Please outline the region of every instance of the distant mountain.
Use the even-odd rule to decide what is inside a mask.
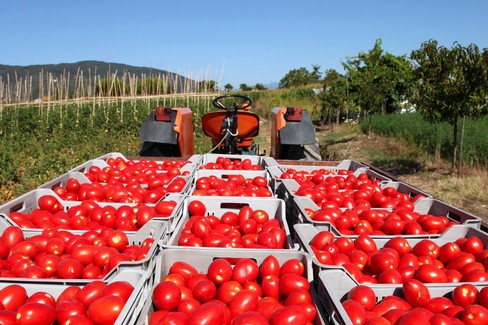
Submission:
[[[22,66],[0,65],[0,85],[3,86],[7,84],[7,79],[11,87],[22,80],[21,87],[26,87],[25,85],[30,84],[32,88],[31,92],[34,99],[39,97],[39,77],[42,72],[45,85],[51,73],[52,79],[59,80],[62,78],[67,81],[69,75],[69,87],[72,91],[75,88],[76,78],[82,74],[84,80],[93,79],[98,76],[102,79],[110,77],[115,73],[119,79],[125,74],[139,78],[165,78],[166,80],[178,82],[178,89],[181,90],[187,78],[172,72],[148,67],[140,67],[123,64],[98,61],[82,61],[74,63],[68,63]]]

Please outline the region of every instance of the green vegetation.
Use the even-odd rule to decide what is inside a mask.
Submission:
[[[371,128],[372,132],[383,135],[392,137],[401,138],[423,150],[431,154],[444,159],[450,159],[452,152],[452,129],[447,122],[441,122],[433,124],[426,122],[419,113],[409,113],[405,114],[396,114],[374,115],[371,120]],[[464,164],[471,166],[486,166],[488,163],[488,137],[486,133],[488,129],[488,118],[476,119],[467,118],[466,120],[463,151],[462,155]],[[368,121],[363,120],[361,124],[362,129],[365,133],[368,128]]]

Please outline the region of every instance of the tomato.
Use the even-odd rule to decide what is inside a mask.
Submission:
[[[106,245],[110,247],[114,247],[116,249],[120,252],[121,252],[129,245],[128,238],[126,234],[126,233],[120,230],[114,230],[110,232],[105,236],[106,241]]]
[[[239,282],[232,280],[225,282],[217,288],[217,298],[227,304],[229,304],[232,299],[238,292],[242,290],[242,286]]]
[[[156,307],[160,309],[171,311],[177,307],[181,299],[181,293],[180,289],[174,282],[170,281],[162,281],[154,287],[152,294],[153,302]]]
[[[438,245],[433,241],[428,239],[424,239],[417,243],[413,248],[413,253],[418,256],[429,256],[435,259],[439,256],[440,252],[440,249]]]
[[[57,317],[57,313],[56,309],[52,306],[47,304],[35,302],[30,302],[24,304],[17,309],[17,324],[22,325],[48,325],[52,324],[56,321]]]
[[[160,325],[183,325],[187,324],[189,317],[189,315],[185,313],[177,311],[173,311],[175,312],[169,312],[160,318],[160,319],[157,324]]]
[[[255,281],[259,274],[259,268],[257,264],[253,260],[249,259],[243,259],[238,261],[236,265],[234,266],[233,271],[232,279],[242,284],[251,281]]]
[[[269,323],[272,325],[303,325],[307,324],[307,318],[303,312],[302,308],[296,305],[294,306],[288,306],[277,310],[270,316]]]
[[[285,261],[282,265],[280,269],[280,276],[283,276],[284,274],[291,273],[302,275],[305,273],[305,266],[303,262],[301,260],[297,259],[292,259]]]
[[[125,304],[124,299],[118,296],[102,296],[91,303],[89,307],[87,312],[88,316],[95,324],[106,325],[114,324],[121,312]]]
[[[230,281],[232,277],[232,266],[227,260],[223,259],[217,259],[212,261],[209,266],[207,270],[207,277],[217,285],[221,285],[226,282]]]
[[[256,311],[249,311],[239,315],[232,321],[232,325],[249,325],[247,324],[265,325],[269,324],[267,318],[265,317],[260,313]]]
[[[284,306],[297,305],[307,303],[312,304],[313,302],[312,297],[309,291],[310,290],[302,289],[297,289],[288,295],[283,303]]]
[[[461,249],[457,243],[453,242],[448,242],[440,247],[438,259],[443,263],[447,263],[454,258],[460,255],[461,253]]]
[[[101,281],[92,281],[94,282],[90,282],[83,287],[77,294],[77,299],[84,303],[87,307],[94,301],[102,296],[103,296],[103,291],[107,285],[105,282]]]
[[[478,297],[478,289],[472,284],[467,283],[460,285],[455,288],[452,293],[452,300],[455,305],[465,308],[469,305],[477,303]]]
[[[385,270],[390,269],[395,269],[398,267],[398,263],[399,261],[391,254],[383,250],[375,252],[371,255],[368,264],[370,268],[373,273],[378,274]]]
[[[27,299],[27,293],[25,288],[19,285],[15,284],[10,284],[12,285],[8,285],[0,290],[0,304],[4,307],[2,309],[15,311],[23,304],[24,304]]]
[[[429,302],[425,308],[432,312],[432,313],[437,314],[441,313],[448,308],[454,306],[454,305],[451,299],[444,297],[432,297]]]
[[[398,252],[400,256],[400,257],[411,252],[412,248],[409,243],[408,240],[403,237],[396,237],[392,239],[385,243],[384,247],[391,248]]]
[[[440,269],[436,266],[427,264],[423,264],[418,269],[416,278],[423,283],[438,283],[447,282],[447,277],[444,271]]]
[[[387,296],[380,302],[376,304],[372,311],[377,314],[381,316],[384,316],[388,311],[396,309],[401,311],[405,311],[411,309],[412,307],[407,301],[399,297],[395,296]]]
[[[49,211],[50,212],[54,214],[55,213],[62,210],[63,208],[61,204],[58,200],[57,198],[52,195],[42,195],[38,200],[38,205],[40,209]]]
[[[256,307],[259,298],[257,294],[251,290],[244,289],[240,291],[233,297],[228,306],[231,313],[231,317],[235,317],[245,312],[249,311],[253,311]]]
[[[13,247],[17,244],[23,241],[24,239],[23,231],[18,227],[14,226],[8,226],[3,232],[2,236],[0,237],[2,242],[3,243],[9,247]]]
[[[206,211],[206,207],[204,203],[199,200],[193,200],[188,203],[188,211],[190,215],[190,216],[197,215],[205,215]],[[198,183],[198,179],[197,182]],[[198,184],[197,185],[198,188]]]
[[[408,325],[412,324],[421,325],[430,325],[430,319],[432,315],[432,313],[431,313],[425,309],[417,308],[412,308],[411,310],[407,311],[404,315],[399,318],[396,324],[399,325]]]
[[[462,314],[461,319],[464,323],[464,324],[469,325],[487,324],[488,320],[488,311],[485,307],[478,305],[468,305]]]
[[[213,301],[203,304],[194,311],[190,316],[188,320],[188,325],[203,325],[201,324],[215,325],[226,324],[223,322],[224,318],[224,311],[221,304]]]
[[[343,301],[342,306],[346,312],[350,319],[353,325],[360,325],[364,324],[367,320],[366,312],[363,306],[358,302],[354,300],[348,299],[348,300]]]
[[[87,309],[85,305],[79,300],[74,298],[70,298],[68,299],[64,299],[60,301],[57,305],[57,319],[59,323],[64,324],[71,318],[78,315],[85,316],[87,315]]]
[[[370,236],[366,235],[359,235],[355,241],[355,245],[356,249],[363,251],[366,253],[370,253],[378,250],[375,242],[374,241]]]
[[[475,255],[482,251],[484,249],[484,245],[480,238],[476,237],[477,236],[472,236],[462,243],[461,247],[462,251]]]
[[[414,307],[426,307],[430,300],[430,293],[428,289],[424,284],[417,280],[413,279],[403,283],[403,293],[405,298],[408,303]]]
[[[50,293],[39,291],[29,296],[27,300],[26,299],[26,303],[31,302],[35,302],[42,303],[50,305],[54,307],[56,306],[56,300]]]
[[[60,260],[57,266],[57,270],[56,274],[58,278],[63,279],[75,279],[83,277],[84,266],[81,262],[73,258],[68,257]]]
[[[212,299],[216,296],[217,292],[217,289],[215,284],[211,280],[205,279],[204,279],[195,284],[194,288],[192,290],[193,297],[197,300],[202,303],[204,303]]]
[[[310,284],[307,279],[297,274],[293,273],[286,273],[281,276],[279,285],[280,293],[284,295],[288,295],[295,290],[303,288],[303,289],[310,290]]]

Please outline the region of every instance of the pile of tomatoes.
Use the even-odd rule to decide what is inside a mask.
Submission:
[[[14,225],[5,229],[0,238],[0,277],[43,278],[76,279],[101,279],[111,270],[120,263],[140,260],[144,260],[149,252],[154,241],[151,237],[146,238],[140,245],[130,244],[127,234],[121,230],[88,231],[81,234],[74,234],[70,232],[53,228],[44,229],[41,233],[26,238],[22,230]]]
[[[150,220],[156,217],[161,218],[167,218],[171,216],[178,202],[171,199],[165,199],[160,201],[153,205],[139,204],[114,206],[110,205],[101,206],[95,200],[87,200],[83,201],[78,205],[72,206],[66,211],[62,203],[55,196],[46,194],[39,197],[38,202],[38,207],[29,212],[13,212],[9,214],[10,219],[17,225],[22,228],[38,228],[45,229],[50,227],[59,229],[70,230],[83,230],[87,229],[96,230],[101,230],[106,228],[127,231],[136,231],[146,224]]]
[[[249,258],[237,259],[215,259],[208,266],[206,273],[201,273],[193,266],[187,262],[179,261],[172,264],[169,269],[169,273],[156,284],[152,293],[152,299],[155,310],[150,317],[149,324],[178,324],[199,325],[203,324],[242,325],[246,324],[301,325],[312,324],[317,314],[310,291],[310,284],[306,276],[305,266],[300,259],[289,259],[281,264],[276,257],[268,255],[259,266],[254,260]]]
[[[108,283],[96,280],[83,286],[68,286],[56,297],[48,291],[38,291],[29,295],[24,287],[18,284],[10,284],[0,289],[0,323],[7,325],[11,324],[22,325],[80,324],[91,325],[89,324],[109,325],[114,324],[134,290],[134,286],[126,281],[114,281]]]
[[[273,194],[269,187],[267,178],[263,176],[245,177],[242,175],[237,174],[233,175],[228,175],[227,180],[214,175],[198,177],[195,182],[195,188],[191,194],[195,196],[236,196],[259,197],[272,197]]]
[[[447,292],[431,297],[430,289],[418,280],[409,280],[402,284],[401,295],[397,294],[385,297],[378,302],[375,291],[371,287],[360,285],[352,288],[347,295],[347,299],[342,302],[342,306],[353,324],[381,325],[386,324],[408,325],[412,324],[421,325],[441,325],[448,324],[455,325],[488,324],[488,287],[482,287],[478,289],[475,285],[468,283],[462,284]]]
[[[228,211],[219,216],[215,215],[206,215],[206,206],[202,201],[194,199],[188,203],[188,214],[190,217],[186,222],[178,239],[178,246],[210,247],[231,248],[260,248],[283,249],[287,243],[286,238],[287,234],[281,226],[280,221],[272,216],[271,218],[268,213],[262,209],[254,209],[249,206],[242,207],[238,212]]]
[[[335,238],[330,231],[319,231],[309,243],[311,250],[319,262],[324,265],[331,265],[342,266],[360,283],[374,283],[401,284],[413,278],[425,283],[474,282],[488,281],[488,250],[481,239],[474,235],[468,238],[462,237],[453,242],[446,242],[438,245],[435,240],[423,239],[412,245],[405,237],[395,237],[387,241],[382,248],[378,248],[375,241],[367,235],[361,235],[354,239],[344,236]]]
[[[208,162],[204,164],[199,167],[200,169],[204,169],[235,170],[263,170],[263,167],[261,165],[252,163],[251,159],[247,158],[243,159],[232,159],[222,156],[216,158],[215,162]]]

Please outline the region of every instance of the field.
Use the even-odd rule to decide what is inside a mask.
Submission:
[[[210,150],[210,140],[204,137],[201,131],[200,116],[211,109],[210,95],[184,95],[177,97],[173,95],[165,97],[107,101],[98,99],[83,102],[65,103],[40,103],[33,105],[0,106],[0,202],[5,202],[46,182],[89,159],[111,152],[119,152],[128,156],[137,156],[140,148],[139,129],[142,122],[154,106],[176,106],[191,107],[194,112],[194,128],[196,153],[203,154]],[[482,167],[488,154],[487,137],[479,135],[485,133],[487,121],[468,121],[465,136],[466,161],[460,177],[452,175],[448,158],[450,134],[449,126],[443,125],[432,126],[423,122],[417,114],[373,117],[373,133],[368,136],[363,133],[367,120],[360,124],[323,125],[317,128],[317,135],[322,147],[323,160],[341,160],[348,159],[366,162],[383,169],[449,203],[487,218],[486,208],[488,200],[483,194],[488,190],[487,174]],[[299,105],[306,108],[311,112],[319,107],[309,89],[286,92],[269,91],[248,93],[255,101],[254,109],[261,117],[261,131],[257,138],[261,151],[269,152],[269,118],[272,107]]]

